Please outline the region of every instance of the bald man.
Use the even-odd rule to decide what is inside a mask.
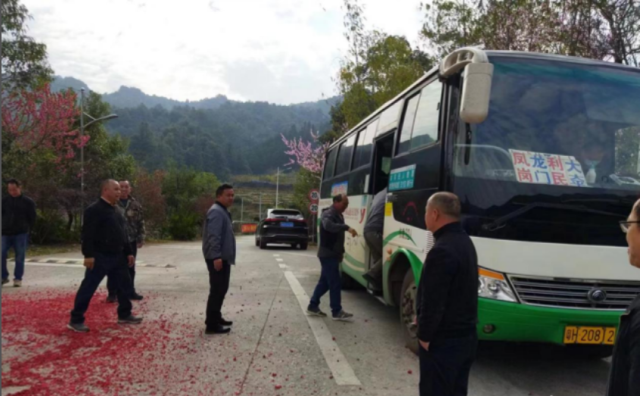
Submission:
[[[426,258],[421,275],[417,298],[418,322],[418,337],[420,345],[420,396],[467,396],[469,374],[477,349],[477,336],[476,332],[478,297],[478,272],[477,255],[473,243],[460,224],[461,206],[458,197],[450,193],[436,193],[429,200],[427,205],[425,219],[428,230],[432,232],[436,241]]]
[[[85,319],[84,315],[96,290],[103,279],[107,275],[114,278],[117,282],[118,316],[118,324],[139,324],[143,319],[131,315],[132,305],[127,292],[131,288],[128,267],[132,267],[136,263],[132,252],[125,229],[124,218],[116,209],[121,192],[119,183],[114,180],[105,180],[101,186],[101,198],[85,210],[82,234],[82,252],[84,256],[85,275],[77,293],[68,328],[77,332],[88,332],[89,328],[84,323]]]

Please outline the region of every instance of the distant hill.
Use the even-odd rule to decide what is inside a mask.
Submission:
[[[148,94],[137,88],[122,86],[118,91],[102,95],[104,101],[110,104],[118,118],[104,124],[110,132],[124,137],[130,140],[129,150],[139,163],[149,170],[164,169],[171,163],[188,166],[195,169],[214,173],[224,180],[232,175],[253,174],[268,174],[285,165],[289,160],[281,135],[291,138],[310,139],[310,131],[325,133],[330,127],[330,108],[342,99],[334,97],[317,101],[285,106],[261,102],[242,102],[230,100],[222,95],[197,101],[179,101]],[[84,82],[71,77],[56,77],[52,85],[53,90],[89,88]]]
[[[83,82],[79,80],[72,77],[62,77],[56,76],[51,84],[51,90],[55,92],[61,91],[66,89],[71,88],[75,91],[78,92],[83,88],[88,91],[89,87]]]
[[[216,109],[228,102],[243,103],[229,100],[226,96],[221,95],[196,101],[180,101],[154,95],[148,95],[138,88],[133,87],[121,86],[116,92],[103,94],[103,100],[114,107],[123,108],[133,108],[143,105],[149,108],[160,106],[168,110],[178,106],[188,106],[198,109]],[[90,89],[87,84],[73,77],[65,77],[55,76],[51,86],[52,91],[59,91],[70,88],[79,91],[82,87],[86,90]],[[297,107],[311,109],[317,109],[327,114],[331,106],[341,99],[338,97],[332,97],[327,99],[321,100],[314,102],[308,102],[292,105],[293,107]]]

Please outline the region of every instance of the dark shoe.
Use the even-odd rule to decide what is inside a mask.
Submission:
[[[10,282],[9,279],[2,279],[2,285],[7,284]]]
[[[140,317],[136,317],[132,315],[128,316],[130,317],[124,318],[119,318],[118,320],[118,324],[139,324],[141,323],[143,319]]]
[[[318,308],[307,307],[307,315],[312,316],[323,317],[327,317],[327,314],[323,312]]]
[[[106,300],[107,303],[115,303],[117,302],[117,298],[116,295],[108,295],[107,299]]]
[[[69,323],[67,326],[67,328],[76,332],[84,333],[89,332],[89,328],[83,323]]]
[[[332,319],[335,321],[351,321],[353,318],[353,314],[348,313],[343,310],[338,313],[339,314],[334,314]]]
[[[205,335],[225,334],[229,333],[232,330],[229,328],[225,328],[220,325],[217,325],[219,326],[209,329],[211,328],[207,328],[205,331]]]
[[[136,293],[134,293],[130,296],[130,300],[133,300],[138,301],[143,300],[143,296],[140,295]]]
[[[223,318],[221,318],[218,323],[222,326],[232,326],[233,324],[233,322],[232,321],[228,321]]]

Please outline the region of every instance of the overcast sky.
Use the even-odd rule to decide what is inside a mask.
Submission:
[[[29,22],[30,35],[48,46],[49,59],[56,75],[77,77],[99,93],[113,92],[123,85],[140,88],[146,93],[182,100],[197,100],[222,94],[237,100],[264,101],[286,104],[318,100],[335,94],[335,85],[332,81],[346,48],[343,32],[342,0],[164,0],[23,0],[34,19]],[[366,6],[367,26],[407,37],[414,45],[418,45],[422,14],[419,10],[420,0],[360,0]]]

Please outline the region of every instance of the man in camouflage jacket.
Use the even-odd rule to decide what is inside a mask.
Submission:
[[[134,256],[137,256],[137,250],[144,245],[145,235],[145,229],[142,205],[130,195],[132,190],[130,183],[126,180],[120,182],[121,190],[121,195],[118,204],[118,208],[125,218],[125,224],[129,242]],[[135,266],[129,267],[129,271],[131,279],[130,299],[134,300],[141,300],[144,298],[136,292],[135,287]],[[116,302],[116,292],[114,284],[109,278],[107,282],[107,287],[109,294],[107,300],[109,302]]]

